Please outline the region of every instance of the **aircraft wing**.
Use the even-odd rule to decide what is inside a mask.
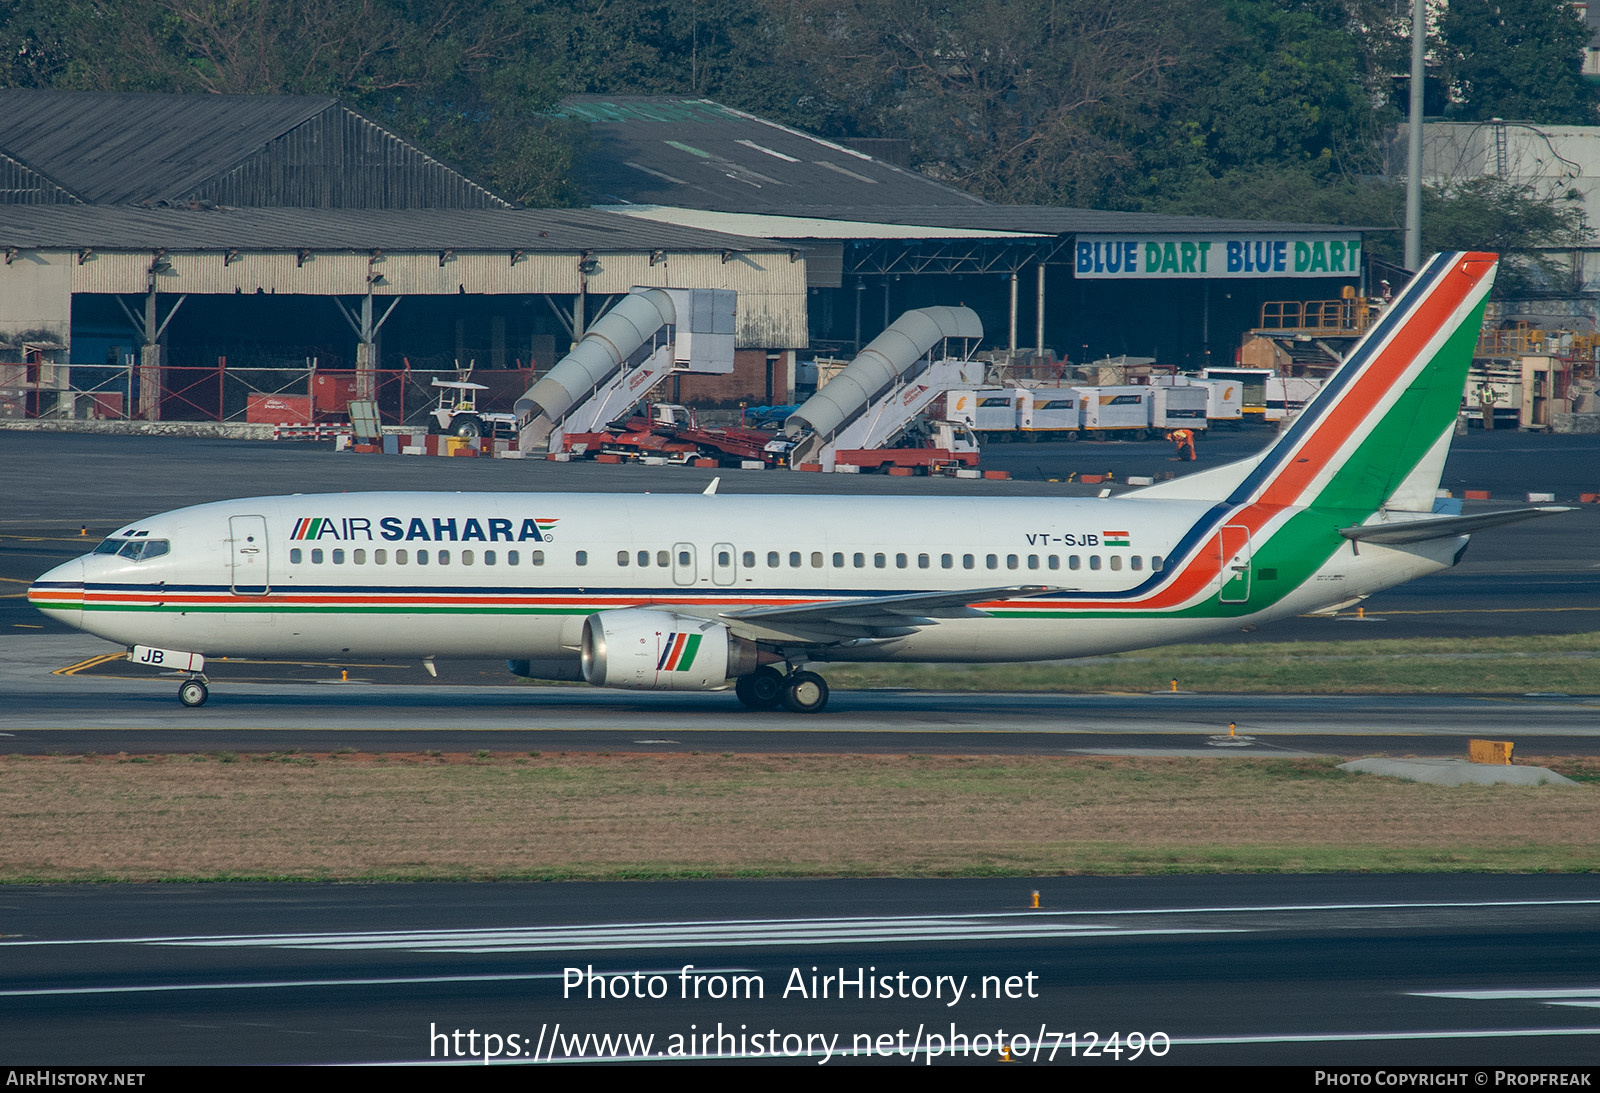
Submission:
[[[979,618],[989,615],[971,604],[1044,595],[1061,589],[1052,586],[1020,585],[970,590],[933,592],[857,598],[794,606],[753,607],[722,613],[721,617],[737,629],[750,631],[755,636],[822,643],[866,637],[893,637],[906,635],[944,619]]]
[[[1571,506],[1540,506],[1473,515],[1370,524],[1340,529],[1340,534],[1351,540],[1390,545],[1398,545],[1459,536],[1475,531],[1540,517],[1572,511]]]

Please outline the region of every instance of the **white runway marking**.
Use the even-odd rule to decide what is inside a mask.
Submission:
[[[228,948],[257,947],[348,950],[400,950],[469,953],[665,948],[680,946],[724,947],[768,945],[821,945],[845,943],[988,940],[1255,932],[1265,926],[1114,926],[1118,918],[1275,913],[1319,914],[1328,912],[1600,906],[1600,899],[1263,905],[1008,912],[965,915],[617,923],[560,926],[390,931],[370,931],[5,941],[0,946],[135,944]]]

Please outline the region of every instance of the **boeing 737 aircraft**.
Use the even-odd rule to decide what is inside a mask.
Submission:
[[[200,505],[136,521],[33,583],[28,599],[49,616],[129,648],[132,660],[188,673],[179,697],[189,707],[206,701],[205,657],[504,657],[516,674],[646,690],[734,690],[746,706],[816,713],[828,703],[827,683],[804,665],[830,661],[996,662],[1067,658],[1169,643],[1352,604],[1378,591],[1457,563],[1473,530],[1562,509],[1526,509],[1470,517],[1435,515],[1435,496],[1497,259],[1494,254],[1450,253],[1430,260],[1295,422],[1257,457],[1108,499],[1003,498],[791,497],[680,496],[389,493],[279,496]]]

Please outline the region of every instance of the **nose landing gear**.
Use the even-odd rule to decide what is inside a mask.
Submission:
[[[196,676],[186,680],[180,685],[178,696],[181,703],[185,706],[191,708],[197,708],[205,704],[209,696],[209,692],[204,676]]]

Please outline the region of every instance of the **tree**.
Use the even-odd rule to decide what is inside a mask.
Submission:
[[[933,7],[920,0],[797,0],[781,6],[786,36],[809,62],[816,115],[827,119],[829,136],[904,136],[911,141],[915,164],[927,173],[993,200],[1085,204],[1104,194],[1129,155],[1117,136],[1121,119],[1155,108],[1186,39],[1181,32],[1183,5],[1129,5],[1118,0],[981,0]]]
[[[1468,120],[1485,120],[1496,117],[1548,124],[1595,124],[1599,119],[1600,90],[1581,76],[1582,51],[1589,43],[1589,30],[1572,5],[1563,0],[1452,0],[1441,25],[1443,49],[1459,101],[1458,116]]]
[[[122,0],[113,7],[89,0],[18,0],[0,11],[0,85],[82,90],[334,95],[418,140],[513,200],[536,205],[570,204],[571,139],[567,127],[547,116],[562,91],[561,81],[544,57],[546,22],[519,0],[490,0],[473,6],[427,0]]]

